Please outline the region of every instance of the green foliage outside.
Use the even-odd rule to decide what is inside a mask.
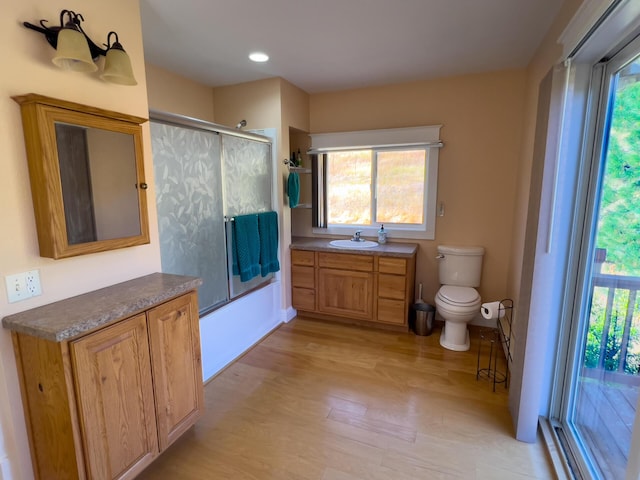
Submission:
[[[623,70],[619,81],[612,118],[598,224],[597,248],[606,249],[606,262],[602,266],[602,274],[640,277],[640,84],[634,76],[625,76]],[[629,297],[629,290],[617,290],[613,304],[604,358],[604,369],[611,371],[617,370],[620,360],[620,352]],[[599,358],[606,314],[607,289],[596,288],[592,300],[589,329],[586,344],[584,363],[586,367],[597,367]],[[627,358],[623,369],[625,373],[640,374],[640,339],[638,307],[636,302],[629,338]]]
[[[604,369],[608,371],[617,371],[621,360],[621,349],[625,323],[625,319],[629,297],[629,292],[625,290],[617,290],[614,299],[603,362]],[[585,367],[592,368],[598,368],[601,346],[601,342],[606,320],[606,309],[607,289],[602,287],[595,287],[593,297],[593,301],[590,314],[590,320],[586,343],[584,362]],[[629,334],[628,351],[623,369],[624,373],[635,374],[640,373],[640,354],[637,350],[640,333],[635,318]],[[638,308],[638,299],[634,306],[634,313]]]
[[[607,262],[603,268],[607,273],[632,276],[640,276],[640,98],[640,82],[632,82],[618,89],[611,127],[605,171],[605,180],[602,191],[598,229],[597,247],[607,249]]]

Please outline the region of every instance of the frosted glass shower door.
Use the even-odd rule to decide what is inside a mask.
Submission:
[[[229,219],[237,215],[251,214],[273,210],[272,203],[272,167],[271,144],[255,140],[222,134],[222,155],[224,186],[225,214]],[[274,275],[270,274],[265,277],[257,276],[247,282],[241,282],[239,276],[235,276],[230,273],[230,294],[231,298],[250,290],[271,279]],[[228,249],[231,253],[231,224],[227,230]],[[228,261],[230,267],[231,261],[230,254]]]
[[[229,300],[226,257],[221,168],[221,146],[220,135],[214,132],[175,126],[151,121],[151,131],[162,268],[162,272],[198,276],[204,280],[198,292],[199,308],[201,313]]]

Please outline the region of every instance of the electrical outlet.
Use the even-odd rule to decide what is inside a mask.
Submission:
[[[39,270],[33,270],[25,273],[25,282],[27,290],[31,297],[41,295],[41,287],[39,275]]]
[[[13,303],[31,298],[31,297],[41,295],[41,287],[38,269],[18,274],[6,276],[5,279],[8,299],[9,303]]]

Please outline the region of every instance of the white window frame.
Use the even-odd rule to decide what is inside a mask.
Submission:
[[[410,149],[425,149],[425,173],[424,216],[422,225],[396,224],[384,224],[390,238],[407,239],[435,239],[435,224],[437,204],[437,186],[439,150],[443,145],[440,139],[440,125],[431,126],[335,133],[311,135],[312,141],[311,153],[322,154],[334,151],[361,150],[372,150],[372,155],[377,156],[377,152]],[[341,225],[331,224],[324,228],[313,228],[313,233],[321,235],[351,235],[357,230],[362,232],[362,236],[376,237],[379,225],[374,223],[370,225]],[[372,183],[376,185],[376,172],[377,158],[373,157],[374,169],[372,176]],[[375,190],[372,194],[374,220],[375,218]]]

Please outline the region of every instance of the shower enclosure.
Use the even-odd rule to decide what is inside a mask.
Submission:
[[[271,281],[273,273],[244,282],[231,272],[231,225],[234,216],[273,210],[273,173],[272,140],[265,136],[230,129],[206,122],[158,112],[151,112],[151,131],[162,272],[198,276],[204,280],[199,290],[199,310],[204,314],[227,303],[232,299]]]

